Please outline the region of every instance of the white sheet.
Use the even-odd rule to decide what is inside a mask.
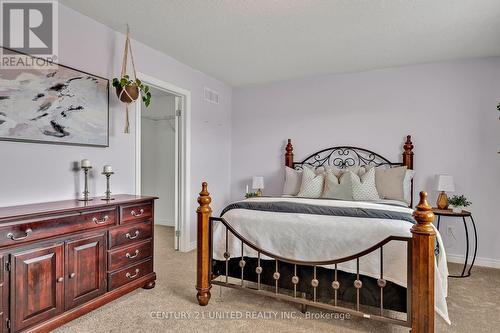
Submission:
[[[290,259],[309,261],[322,261],[346,257],[360,252],[391,236],[411,237],[412,223],[406,221],[371,218],[361,218],[304,214],[280,213],[240,209],[232,209],[223,216],[230,225],[244,237],[266,251]],[[407,287],[406,242],[392,241],[384,246],[384,278],[403,287]],[[411,208],[370,202],[296,198],[292,197],[260,197],[246,200],[263,202],[282,201],[341,207],[355,207],[413,213]],[[446,303],[448,274],[445,251],[439,232],[436,230],[440,253],[436,259],[435,289],[436,311],[446,322],[450,324]],[[360,258],[360,274],[380,278],[380,251],[376,251]],[[215,224],[213,231],[213,239],[214,259],[224,260],[225,244],[225,228],[220,224]],[[229,233],[228,250],[232,257],[241,257],[241,242]],[[356,273],[356,260],[337,265],[339,269],[352,273]],[[257,253],[245,245],[244,256],[256,257]],[[334,266],[324,266],[330,269]]]

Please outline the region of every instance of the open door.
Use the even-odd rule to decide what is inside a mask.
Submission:
[[[168,114],[155,113],[151,107],[146,112],[142,113],[143,103],[136,103],[136,173],[136,195],[157,195],[154,191],[144,191],[146,186],[159,184],[151,179],[146,180],[143,174],[148,174],[148,165],[144,167],[142,161],[146,160],[150,161],[155,159],[145,158],[145,143],[152,140],[143,140],[144,134],[151,134],[155,131],[143,130],[144,125],[143,118],[148,118],[155,121],[168,120],[171,128],[175,131],[175,135],[169,137],[169,142],[174,144],[170,149],[168,156],[176,155],[170,159],[169,169],[171,180],[168,185],[169,193],[163,193],[158,195],[169,200],[169,217],[164,219],[157,218],[156,223],[162,220],[166,226],[174,226],[174,250],[191,251],[192,244],[189,240],[189,226],[186,222],[189,218],[190,213],[189,208],[190,192],[189,188],[190,162],[190,139],[188,135],[190,126],[190,116],[189,118],[191,95],[190,91],[159,80],[138,72],[138,77],[161,95],[168,95],[172,97],[168,103]],[[153,105],[157,104],[158,100],[156,96]],[[160,142],[160,139],[152,142]]]

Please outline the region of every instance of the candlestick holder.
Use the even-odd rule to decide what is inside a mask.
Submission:
[[[102,172],[102,174],[106,176],[106,184],[107,188],[105,194],[105,198],[100,199],[103,200],[108,201],[113,200],[115,199],[111,197],[110,184],[110,176],[115,173],[113,172]]]
[[[77,199],[80,201],[84,201],[86,202],[94,200],[91,198],[89,198],[88,179],[88,176],[89,170],[93,167],[89,166],[85,166],[80,167],[84,170],[84,185],[83,198],[81,199]]]

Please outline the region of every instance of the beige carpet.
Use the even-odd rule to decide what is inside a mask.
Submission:
[[[195,297],[195,270],[196,252],[182,253],[173,251],[173,229],[165,227],[155,227],[155,268],[158,278],[155,289],[149,290],[139,289],[107,305],[73,321],[58,329],[56,332],[243,332],[409,332],[405,328],[352,317],[350,320],[305,318],[297,306],[268,298],[234,290],[222,289],[222,300],[219,295],[220,287],[212,288],[212,299],[208,307],[198,307]],[[436,332],[500,332],[500,270],[476,267],[471,277],[463,279],[449,279],[450,285],[448,303],[452,325],[448,326],[439,317],[436,321]],[[269,315],[278,311],[278,318],[283,312],[295,319],[271,319],[267,318],[231,319],[229,315],[264,314]],[[213,316],[225,314],[226,319],[214,319]],[[455,273],[459,267],[453,264],[449,269]],[[160,319],[152,317],[164,316]]]

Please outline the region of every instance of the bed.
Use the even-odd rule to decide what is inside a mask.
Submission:
[[[216,285],[243,290],[300,304],[344,313],[413,328],[411,332],[433,332],[435,311],[449,322],[446,305],[447,279],[446,259],[439,234],[432,225],[434,217],[426,199],[426,193],[422,192],[415,210],[411,209],[413,197],[405,204],[390,201],[370,202],[321,198],[313,199],[294,197],[258,197],[232,203],[223,210],[220,217],[212,217],[208,185],[204,181],[198,202],[197,295],[199,305],[209,304],[211,285]],[[342,168],[357,166],[391,167],[402,166],[412,170],[414,156],[412,138],[408,135],[403,146],[402,162],[392,162],[375,152],[358,147],[338,146],[317,151],[298,163],[294,161],[293,147],[289,139],[285,149],[285,166],[298,170],[308,167],[317,168],[331,166]]]

